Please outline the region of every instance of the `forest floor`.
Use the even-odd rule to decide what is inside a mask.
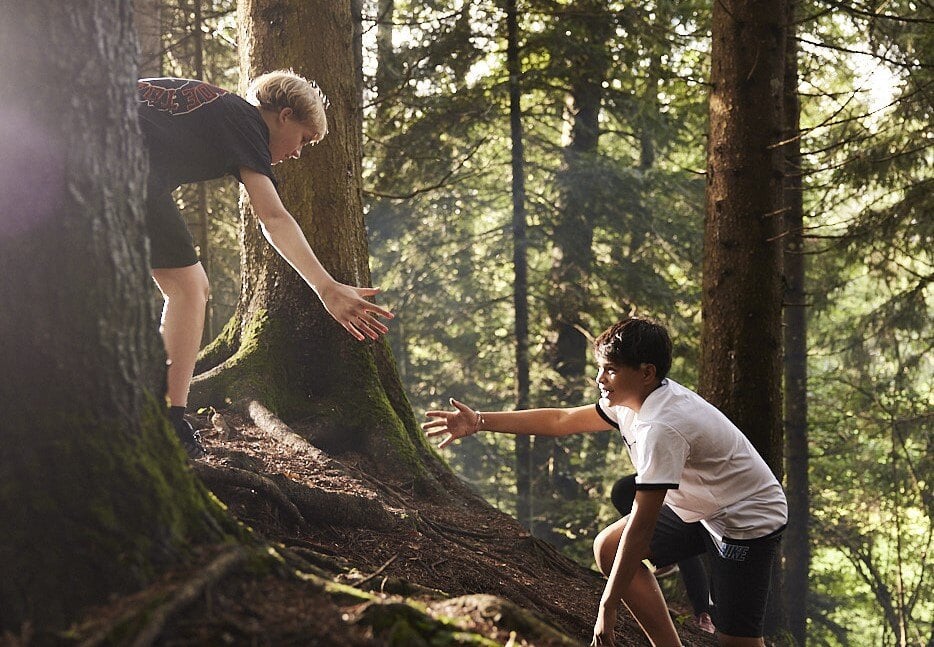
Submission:
[[[191,462],[193,470],[265,550],[246,551],[233,544],[202,549],[193,568],[173,571],[148,589],[89,612],[87,622],[71,630],[77,644],[242,645],[400,645],[540,645],[588,645],[604,580],[597,572],[582,567],[530,535],[511,518],[470,496],[429,496],[416,492],[403,474],[389,482],[373,479],[365,458],[351,453],[330,457],[281,425],[257,425],[252,418],[230,411],[212,425],[208,418],[198,418],[208,452],[206,459]],[[698,630],[685,609],[673,613],[686,645],[715,645],[713,637]],[[649,644],[624,608],[616,632],[617,646],[640,646]]]

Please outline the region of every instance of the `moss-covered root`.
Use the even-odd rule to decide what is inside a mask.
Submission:
[[[495,624],[501,629],[518,634],[532,644],[556,646],[570,645],[579,645],[579,642],[573,639],[527,610],[496,596],[484,594],[474,594],[431,604],[432,611],[449,616],[460,616],[475,614]]]
[[[461,629],[452,621],[434,618],[414,603],[373,601],[364,608],[357,619],[358,623],[372,628],[374,635],[390,647],[481,646],[498,647],[498,643],[479,634]]]
[[[155,586],[149,592],[141,595],[141,602],[105,625],[92,628],[77,627],[60,636],[70,641],[74,640],[83,647],[95,647],[106,644],[131,644],[135,647],[147,647],[155,643],[171,619],[198,599],[205,590],[241,568],[252,554],[270,567],[274,565],[267,554],[257,553],[242,545],[233,545],[222,552],[202,570],[178,585],[172,590],[166,591],[163,587]]]

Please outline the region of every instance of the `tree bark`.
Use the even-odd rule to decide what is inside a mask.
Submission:
[[[702,310],[703,316],[700,386],[703,396],[726,413],[749,438],[777,475],[782,473],[781,377],[782,232],[784,157],[779,145],[783,131],[781,102],[784,73],[786,3],[760,0],[726,0],[714,4],[707,184]]]
[[[783,542],[785,611],[788,619],[789,630],[797,645],[802,646],[806,644],[810,549],[809,542],[809,454],[808,447],[806,274],[804,248],[803,223],[802,164],[800,140],[797,49],[794,28],[788,28],[785,58],[784,103],[786,172],[785,177],[785,196],[786,200],[784,266],[786,289],[784,319],[785,458],[789,521]],[[790,0],[789,15],[794,15],[795,0]]]
[[[337,451],[351,449],[379,458],[378,468],[392,474],[410,473],[418,483],[428,475],[423,461],[436,462],[406,399],[386,342],[359,343],[330,318],[313,292],[263,238],[252,210],[246,205],[243,216],[242,291],[236,314],[207,354],[216,359],[230,357],[193,381],[192,400],[203,403],[257,399],[285,420],[301,419],[315,428],[313,443]],[[331,100],[328,137],[299,160],[278,166],[279,190],[284,204],[295,217],[321,261],[339,282],[368,286],[370,278],[362,207],[358,80],[351,5],[301,0],[240,0],[239,7],[241,79],[244,86],[261,72],[288,67],[320,84]]]
[[[138,74],[141,78],[152,77],[160,77],[163,73],[163,58],[164,50],[162,42],[162,0],[136,0],[133,2],[134,8],[134,21],[139,43]]]
[[[143,220],[144,164],[135,106],[136,48],[130,0],[82,1],[35,0],[29,3],[1,3],[0,54],[5,76],[0,91],[0,274],[0,351],[4,368],[0,375],[0,447],[0,631],[18,633],[25,622],[42,631],[65,627],[87,605],[105,602],[109,594],[139,589],[166,566],[185,560],[191,543],[221,537],[220,512],[191,477],[164,416],[164,356],[157,333],[157,316],[152,306]]]
[[[711,81],[703,276],[700,393],[724,412],[749,438],[778,478],[782,479],[782,330],[782,238],[784,203],[784,169],[782,105],[788,16],[787,0],[724,0],[714,3],[712,22]],[[783,629],[781,568],[777,562],[773,571],[772,593],[766,615],[766,635],[774,635]]]

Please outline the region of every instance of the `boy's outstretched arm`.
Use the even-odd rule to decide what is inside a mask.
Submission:
[[[379,294],[379,288],[362,288],[342,284],[333,279],[318,260],[297,223],[282,203],[270,179],[265,175],[242,166],[240,174],[255,212],[262,226],[264,236],[282,257],[290,264],[318,295],[329,314],[359,341],[368,338],[375,339],[389,330],[376,316],[393,319],[391,312],[364,299]]]
[[[598,414],[594,405],[589,405],[573,408],[548,408],[501,412],[479,412],[460,402],[450,398],[454,411],[429,411],[425,414],[434,420],[421,425],[427,436],[431,438],[446,434],[450,435],[439,444],[439,448],[444,448],[455,440],[471,435],[481,430],[520,435],[532,435],[561,436],[582,433],[608,430],[607,424]]]

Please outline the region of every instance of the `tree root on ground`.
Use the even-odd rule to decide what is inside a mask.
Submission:
[[[232,573],[246,560],[250,553],[246,547],[238,545],[225,551],[191,579],[179,585],[165,603],[159,603],[164,597],[161,593],[153,597],[146,598],[129,613],[122,615],[80,643],[81,647],[95,647],[113,642],[115,634],[125,630],[130,625],[135,624],[148,617],[148,621],[136,635],[132,643],[133,647],[147,647],[153,644],[159,637],[172,617],[185,609],[208,587],[219,582]],[[153,603],[157,604],[153,610]]]
[[[499,628],[514,631],[533,644],[546,642],[550,645],[578,645],[579,643],[531,612],[497,596],[485,594],[473,594],[431,604],[431,608],[435,611],[450,616],[461,616],[476,612],[482,617],[496,624]]]
[[[295,527],[302,529],[307,529],[308,523],[298,508],[280,488],[277,484],[268,478],[252,471],[232,467],[216,466],[200,461],[194,461],[193,467],[194,472],[210,489],[214,490],[221,486],[236,487],[253,490],[267,497],[286,515],[287,521]]]

